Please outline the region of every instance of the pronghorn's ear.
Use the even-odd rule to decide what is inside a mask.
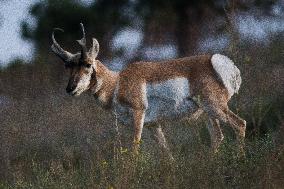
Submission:
[[[92,42],[93,40],[92,45],[93,46],[89,49],[88,54],[88,56],[93,59],[95,59],[97,56],[99,52],[99,45],[98,41],[94,38],[92,38]]]

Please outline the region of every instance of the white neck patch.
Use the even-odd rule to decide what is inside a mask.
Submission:
[[[96,77],[97,82],[95,86],[92,88],[91,87],[91,92],[94,94],[98,92],[101,88],[103,83],[103,79],[100,77]]]

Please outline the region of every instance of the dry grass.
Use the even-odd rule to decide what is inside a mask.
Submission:
[[[126,147],[131,133],[130,129],[120,125],[122,146],[117,146],[114,120],[105,111],[95,106],[86,105],[93,101],[85,97],[73,99],[62,97],[48,99],[48,103],[41,101],[26,100],[12,104],[1,110],[1,118],[1,157],[0,188],[280,188],[284,183],[284,142],[282,138],[284,131],[284,124],[275,131],[260,137],[247,139],[246,157],[239,157],[235,145],[231,130],[225,129],[226,135],[226,140],[218,154],[210,154],[208,133],[203,118],[197,123],[189,124],[185,122],[175,123],[165,123],[164,127],[176,159],[176,163],[170,163],[166,158],[159,154],[154,142],[148,136],[148,131],[145,129],[141,153],[137,159],[133,159]]]

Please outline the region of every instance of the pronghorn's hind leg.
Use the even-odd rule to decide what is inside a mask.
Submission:
[[[244,142],[246,126],[246,121],[242,119],[238,116],[233,113],[227,106],[223,106],[219,104],[214,103],[209,101],[210,102],[205,103],[204,106],[204,110],[208,113],[209,117],[213,119],[217,119],[221,121],[222,122],[227,123],[234,129],[236,136],[237,139],[239,143],[239,146],[242,153],[243,151]]]
[[[227,118],[230,126],[234,129],[238,143],[239,143],[239,149],[242,154],[244,154],[245,137],[246,125],[246,121],[241,118],[235,114],[230,110],[227,108],[225,111],[225,112],[228,116]]]
[[[187,118],[188,123],[189,122],[193,121],[197,121],[200,116],[204,113],[203,109],[199,108],[188,117]]]
[[[208,130],[210,134],[211,140],[211,146],[212,150],[214,153],[218,152],[219,147],[222,142],[224,138],[220,125],[219,121],[220,120],[216,119],[209,118],[209,122],[207,126]]]
[[[234,123],[232,125],[234,130],[236,134],[237,139],[240,143],[242,148],[243,148],[244,144],[245,135],[246,129],[246,121],[241,118],[234,113],[229,109],[227,109],[227,113],[229,114],[229,120]],[[240,149],[242,150],[244,149]]]
[[[170,160],[170,161],[174,161],[174,159],[167,142],[165,136],[163,132],[160,124],[155,125],[157,126],[149,126],[148,128],[151,132],[151,137],[158,143],[159,147],[159,148],[163,154],[166,154]]]

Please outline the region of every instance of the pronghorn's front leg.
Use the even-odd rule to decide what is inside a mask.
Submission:
[[[135,154],[138,154],[139,147],[140,141],[141,143],[141,138],[143,126],[144,124],[145,112],[148,106],[148,103],[146,93],[147,93],[146,88],[146,82],[142,80],[138,80],[133,76],[132,75],[128,76],[123,76],[123,74],[122,73],[120,80],[120,85],[118,93],[118,99],[120,103],[129,107],[132,109],[133,113],[132,118],[133,116],[134,136],[133,145],[133,149]]]
[[[142,131],[144,123],[145,114],[145,110],[135,109],[133,109],[133,118],[134,132],[133,149],[134,153],[137,154],[138,154],[139,146],[141,141]]]

